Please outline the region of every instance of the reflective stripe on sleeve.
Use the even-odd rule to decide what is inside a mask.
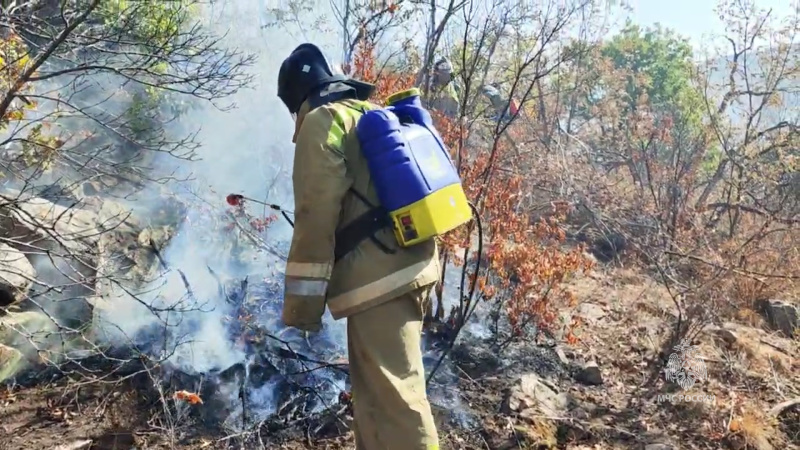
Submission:
[[[306,280],[287,278],[285,282],[285,295],[306,296],[324,296],[326,293],[328,284],[327,280]]]
[[[319,278],[323,278],[327,279],[330,278],[332,270],[332,263],[307,263],[289,262],[286,267],[285,274],[290,277]]]

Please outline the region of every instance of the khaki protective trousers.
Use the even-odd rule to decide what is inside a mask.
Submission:
[[[431,290],[430,286],[409,293],[347,318],[349,365],[355,424],[356,450],[438,450],[438,435],[427,397],[421,347],[422,321]]]

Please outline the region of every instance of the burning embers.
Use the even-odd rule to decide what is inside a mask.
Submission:
[[[340,396],[347,391],[347,367],[345,342],[334,333],[343,323],[330,323],[322,332],[310,335],[283,326],[281,319],[282,282],[254,277],[249,277],[230,283],[220,283],[220,294],[226,301],[227,310],[221,319],[231,346],[242,357],[224,367],[215,367],[201,373],[189,369],[173,371],[170,383],[172,389],[196,393],[203,401],[195,405],[204,421],[209,424],[219,424],[231,429],[240,430],[268,419],[277,423],[291,423],[323,412],[331,408],[340,409]],[[189,319],[185,327],[196,328]],[[174,336],[168,341],[177,342],[178,338]],[[156,346],[150,344],[150,351],[156,350]],[[197,336],[196,329],[190,333]],[[140,347],[144,353],[151,353]]]
[[[204,261],[214,261],[225,274],[246,273],[250,258],[235,245],[226,259],[200,248],[197,257],[180,259],[172,264],[176,269],[165,275],[175,277],[160,294],[166,297],[188,297],[194,311],[157,313],[160,319],[138,329],[134,339],[139,351],[157,363],[170,394],[182,391],[199,396],[203,403],[178,398],[174,400],[198,415],[208,427],[220,425],[233,430],[244,430],[262,422],[285,426],[312,419],[311,423],[342,424],[341,420],[328,420],[349,407],[349,396],[344,321],[328,321],[320,333],[308,334],[283,326],[281,319],[283,286],[279,260],[270,256],[274,252],[263,252],[255,265],[268,269],[249,276],[223,282],[215,271],[205,265]],[[447,335],[434,335],[426,339],[427,348],[435,349],[427,354],[425,360],[428,371],[435,364],[441,349],[436,346]],[[190,232],[176,237],[175,241],[186,240],[182,245],[197,245],[200,237]],[[206,229],[196,224],[183,231]],[[452,391],[445,394],[449,398],[454,396]],[[237,196],[232,203],[241,204]]]

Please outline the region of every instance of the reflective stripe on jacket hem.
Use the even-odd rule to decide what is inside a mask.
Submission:
[[[351,309],[361,304],[388,294],[414,282],[419,276],[424,274],[429,271],[433,271],[438,278],[439,266],[437,257],[417,263],[378,280],[356,289],[341,294],[328,300],[328,306],[334,316]]]
[[[318,297],[326,294],[328,284],[328,280],[310,280],[296,279],[287,277],[285,281],[285,295],[304,296],[314,296]]]
[[[332,263],[310,263],[288,262],[286,267],[285,274],[290,277],[321,278],[329,279],[332,272]]]

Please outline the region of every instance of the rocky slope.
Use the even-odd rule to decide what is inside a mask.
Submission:
[[[94,307],[101,301],[108,301],[108,295],[115,286],[138,287],[152,279],[158,264],[155,248],[162,248],[170,239],[175,220],[156,216],[138,218],[123,203],[107,199],[87,198],[73,206],[65,206],[25,192],[6,190],[0,193],[0,363],[0,381],[12,376],[27,365],[44,359],[55,362],[64,357],[65,348],[86,349],[92,346],[90,333],[95,324]]]

